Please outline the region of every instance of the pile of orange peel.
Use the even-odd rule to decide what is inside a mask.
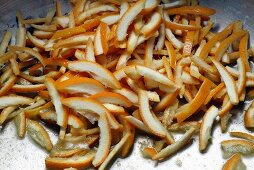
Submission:
[[[48,151],[49,155],[45,160],[46,167],[50,169],[63,169],[68,168],[83,169],[93,166],[101,170],[106,169],[111,160],[116,156],[127,157],[131,151],[136,135],[144,133],[155,139],[154,145],[150,147],[144,147],[142,151],[145,157],[155,160],[160,161],[176,153],[188,143],[195,134],[199,134],[199,152],[206,150],[212,135],[211,131],[216,118],[220,121],[222,133],[226,132],[230,121],[232,108],[245,100],[247,96],[254,97],[254,75],[251,71],[249,57],[254,57],[254,48],[248,48],[249,32],[243,29],[243,24],[240,20],[233,22],[219,32],[212,32],[214,23],[210,18],[216,11],[207,7],[199,6],[196,0],[180,0],[175,2],[152,0],[126,0],[122,1],[114,0],[71,0],[72,10],[67,14],[63,16],[60,2],[57,0],[55,8],[51,9],[44,18],[24,19],[21,12],[17,12],[18,26],[16,32],[15,42],[9,44],[13,33],[8,31],[4,34],[0,46],[0,62],[1,66],[0,85],[0,124],[4,125],[6,121],[13,120],[17,128],[17,133],[20,138],[24,138],[27,134],[42,147]],[[232,169],[237,167],[246,168],[240,156],[254,153],[254,135],[242,132],[230,132],[230,136],[240,138],[222,141],[221,148],[228,157],[233,156],[224,164],[223,169]],[[59,127],[59,138],[57,143],[53,145],[44,125],[44,123]],[[248,128],[254,128],[254,102],[244,114],[244,125]],[[175,141],[174,133],[184,133],[179,140]],[[30,33],[27,28],[34,28]]]

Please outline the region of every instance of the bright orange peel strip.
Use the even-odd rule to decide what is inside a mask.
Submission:
[[[209,95],[212,84],[211,80],[205,79],[200,88],[194,99],[189,103],[181,107],[177,113],[176,112],[175,118],[176,118],[178,123],[183,122],[185,120],[197,111],[204,102],[206,97]]]
[[[111,72],[99,64],[95,63],[96,62],[84,61],[74,61],[68,63],[68,67],[71,71],[82,72],[87,72],[93,76],[96,79],[102,83],[103,83],[109,87],[114,88],[112,89],[117,89],[121,88],[121,84],[119,82]]]

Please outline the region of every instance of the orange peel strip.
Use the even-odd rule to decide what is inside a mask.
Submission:
[[[41,55],[40,53],[30,48],[26,47],[11,46],[9,46],[10,51],[16,51],[25,52],[35,57],[40,61],[43,66],[45,66],[45,60]]]
[[[235,154],[229,159],[227,161],[223,166],[222,170],[226,170],[239,169],[237,168],[242,169],[246,169],[246,167],[242,161],[241,156],[241,154],[237,153]]]
[[[110,71],[106,69],[102,66],[101,65],[94,62],[86,61],[73,61],[68,63],[68,67],[71,71],[82,72],[89,72],[90,74],[93,73],[92,76],[99,81],[114,89],[119,89],[121,88],[121,84],[119,82],[115,77]]]
[[[9,78],[3,85],[0,90],[0,96],[2,96],[6,95],[13,86],[17,80],[17,77],[13,75],[10,77]]]
[[[195,131],[195,128],[192,128],[188,130],[179,140],[163,149],[158,153],[156,155],[151,158],[154,160],[159,160],[164,159],[169,156],[173,154],[186,145],[186,143],[190,140],[193,135]]]
[[[52,100],[52,102],[54,105],[57,115],[57,124],[62,127],[66,127],[68,118],[68,114],[67,113],[64,109],[61,102],[59,94],[56,89],[54,80],[52,78],[46,77],[45,82],[45,84],[48,90],[50,96]]]
[[[247,110],[244,115],[244,119],[245,127],[250,128],[254,127],[254,102],[253,100],[250,106]]]
[[[166,132],[162,125],[156,116],[150,111],[149,106],[149,100],[148,95],[146,91],[140,90],[139,93],[139,102],[140,116],[141,116],[144,123],[149,129],[152,133],[156,135],[161,137],[165,137],[166,136]]]
[[[231,102],[233,104],[237,104],[239,101],[239,99],[237,91],[235,82],[233,78],[232,77],[221,63],[215,60],[212,60],[212,61],[220,74],[225,84],[227,91],[228,94]]]
[[[70,97],[72,98],[68,98],[62,99],[62,103],[68,107],[73,109],[80,113],[81,115],[85,116],[85,111],[88,111],[96,114],[99,116],[100,116],[104,113],[106,113],[111,126],[112,126],[113,129],[117,129],[121,128],[121,126],[114,117],[102,104],[97,101],[93,99],[91,99],[80,97]]]
[[[102,103],[110,103],[118,105],[125,107],[129,107],[133,104],[124,96],[116,93],[108,92],[102,92],[95,94],[89,97],[92,99],[94,99]]]
[[[206,112],[202,120],[201,127],[200,126],[199,143],[199,150],[202,151],[206,149],[208,142],[208,141],[211,137],[211,131],[212,125],[215,119],[219,112],[218,108],[214,107],[216,106],[211,106]]]
[[[230,131],[232,132],[229,132],[231,137],[235,137],[245,139],[249,141],[254,142],[254,136],[250,134],[242,132],[234,131]]]
[[[234,139],[230,140],[225,140],[221,142],[221,147],[224,152],[225,154],[226,152],[226,156],[229,155],[235,154],[236,153],[240,153],[244,155],[246,155],[254,153],[254,143],[244,140],[237,140]]]
[[[119,117],[121,124],[123,124],[123,129],[125,129],[123,133],[125,134],[129,134],[129,136],[123,147],[121,151],[121,155],[122,157],[126,157],[131,151],[131,149],[135,141],[135,131],[136,131],[134,126],[131,125],[125,118],[125,116],[121,115]],[[127,113],[126,115],[128,115]]]
[[[82,77],[72,77],[68,79],[60,82],[57,82],[56,85],[57,90],[61,92],[66,93],[66,92],[71,94],[78,93],[83,93],[92,95],[101,92],[106,91],[106,89],[100,82],[90,78]]]
[[[241,58],[244,63],[246,71],[249,72],[251,71],[248,59],[248,53],[247,49],[248,41],[249,34],[248,33],[241,39],[239,47],[239,53]]]
[[[229,25],[223,30],[217,34],[212,38],[208,41],[202,49],[200,53],[199,57],[203,59],[207,58],[208,55],[212,48],[217,42],[222,40],[226,38],[226,37],[232,33],[233,28],[234,24],[232,23]]]
[[[47,132],[43,127],[42,125],[41,125],[36,121],[28,119],[27,122],[27,132],[31,138],[37,142],[37,143],[43,147],[48,151],[50,151],[53,147],[52,143]]]
[[[100,12],[111,11],[116,11],[118,10],[115,6],[111,5],[98,5],[98,6],[91,8],[87,10],[86,10],[80,14],[79,15],[77,18],[77,23],[79,23],[79,24],[83,22],[86,18],[91,16],[95,14]]]
[[[170,93],[166,94],[156,106],[154,109],[154,110],[156,113],[163,110],[174,102],[178,95],[180,91],[181,90],[177,90],[173,93]]]
[[[218,48],[215,53],[215,57],[214,57],[216,60],[220,61],[225,52],[229,46],[233,42],[238,39],[246,35],[247,31],[241,30],[239,31],[234,33],[221,42],[220,46]]]
[[[58,169],[63,169],[71,167],[80,169],[84,169],[90,167],[94,158],[95,153],[94,152],[90,152],[83,156],[75,156],[68,158],[51,157],[47,157],[45,160],[45,163],[47,168]]]
[[[24,105],[28,105],[34,102],[34,99],[33,99],[26,97],[15,95],[10,95],[8,96],[4,96],[0,97],[0,108],[9,107],[9,106]]]
[[[6,31],[2,39],[0,46],[0,56],[4,54],[5,53],[8,46],[9,42],[11,39],[12,33],[10,31]]]
[[[201,28],[200,26],[192,25],[186,25],[177,23],[170,21],[164,21],[166,27],[171,29],[174,30],[181,30],[186,31],[184,30],[193,31],[200,30]]]
[[[106,159],[110,151],[111,141],[111,131],[107,116],[106,112],[105,114],[104,112],[100,117],[98,123],[98,125],[100,129],[100,136],[99,145],[96,153],[92,163],[95,167],[97,167],[103,163]]]
[[[84,124],[78,117],[71,114],[68,115],[68,120],[67,124],[75,128],[83,128],[84,126]],[[44,112],[40,113],[40,117],[44,120],[49,120],[56,121],[56,113],[54,111],[50,111],[48,112]]]
[[[146,125],[144,125],[144,123],[140,120],[132,116],[125,116],[125,119],[131,124],[138,129],[149,134],[151,134],[151,133],[150,129],[149,131]]]
[[[176,114],[175,117],[176,118],[178,123],[180,123],[187,119],[189,117],[197,111],[204,102],[207,96],[209,95],[212,84],[211,80],[205,79],[200,88],[197,94],[193,100],[189,103],[185,105],[182,106]]]
[[[174,92],[177,88],[174,82],[158,72],[150,68],[143,66],[136,66],[136,69],[139,74],[149,79],[151,79],[169,87],[170,89],[171,87]]]
[[[170,65],[174,70],[176,67],[176,60],[177,62],[176,57],[175,49],[174,49],[172,44],[168,41],[165,41],[165,45],[167,49],[168,54],[170,58]]]
[[[40,91],[46,89],[46,88],[45,84],[41,84],[29,85],[22,85],[16,84],[12,86],[11,91],[16,92],[33,92]]]
[[[122,138],[119,143],[118,142],[110,152],[107,157],[104,161],[100,166],[98,170],[102,170],[106,169],[106,168],[109,163],[117,153],[119,153],[122,148],[123,150],[124,145],[127,141],[128,139],[131,135],[128,133],[126,133]]]
[[[126,11],[119,21],[118,26],[116,32],[116,36],[118,41],[122,41],[125,40],[127,33],[128,28],[129,26],[133,21],[137,15],[141,12],[145,5],[146,0],[140,0],[138,1]]]
[[[147,24],[144,25],[140,31],[142,32],[140,33],[143,33],[145,37],[147,37],[157,31],[160,26],[161,22],[162,22],[162,18],[160,13],[159,12],[155,12],[151,15],[150,20]]]
[[[215,10],[210,8],[199,6],[184,6],[182,7],[169,9],[167,12],[169,15],[182,14],[180,15],[187,14],[198,15],[205,16],[209,16],[215,14]]]

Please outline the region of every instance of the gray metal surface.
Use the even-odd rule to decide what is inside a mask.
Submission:
[[[228,134],[221,134],[218,122],[212,133],[213,133],[212,143],[205,154],[198,151],[198,137],[195,137],[191,144],[190,144],[180,152],[163,162],[158,163],[141,157],[140,148],[144,145],[152,142],[146,137],[139,137],[136,141],[133,151],[128,158],[122,159],[117,159],[110,169],[126,170],[130,169],[141,170],[145,169],[150,170],[154,169],[163,170],[167,169],[174,170],[204,169],[211,170],[221,169],[222,165],[226,160],[222,158],[222,153],[220,149],[220,143],[222,140],[230,138]],[[48,154],[32,142],[27,136],[22,140],[17,137],[14,123],[10,122],[0,129],[0,170],[11,170],[15,169],[22,170],[41,170],[45,169],[44,160],[47,155]],[[219,30],[231,22],[239,19],[244,22],[244,27],[250,31],[252,44],[253,44],[254,32],[254,0],[202,0],[201,4],[218,10],[214,18],[216,26]],[[53,0],[0,0],[0,38],[5,29],[15,30],[10,27],[16,26],[15,17],[15,10],[21,10],[25,17],[36,16],[44,16],[48,9],[53,6]],[[233,121],[229,127],[229,131],[237,130],[238,131],[251,132],[243,127],[243,107],[239,111],[235,111]],[[252,157],[243,157],[243,161],[247,166],[249,170],[254,169],[254,162]],[[53,132],[49,131],[51,138],[55,144],[57,137]],[[66,1],[63,2],[64,13],[69,8]]]

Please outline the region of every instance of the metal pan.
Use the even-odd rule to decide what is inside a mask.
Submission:
[[[116,159],[110,169],[126,170],[128,169],[143,170],[145,169],[150,170],[154,169],[159,170],[163,170],[167,169],[174,170],[204,169],[209,170],[221,169],[222,165],[227,160],[223,158],[220,147],[220,143],[222,140],[230,138],[228,134],[222,134],[217,122],[217,125],[212,132],[213,134],[212,143],[209,147],[207,153],[200,153],[198,149],[198,137],[195,137],[193,141],[180,152],[165,161],[159,163],[143,158],[141,154],[140,149],[144,144],[148,144],[152,142],[148,137],[144,136],[138,137],[134,146],[132,153],[125,159]],[[36,145],[27,137],[24,139],[19,139],[16,134],[16,130],[13,122],[9,122],[0,129],[0,170],[11,170],[15,169],[24,170],[41,170],[45,169],[44,160],[47,155],[47,153]],[[201,5],[207,6],[216,9],[217,13],[214,17],[216,30],[219,30],[235,20],[242,20],[246,29],[250,31],[252,44],[253,43],[254,33],[254,0],[201,0]],[[17,10],[21,10],[25,17],[34,17],[45,16],[46,12],[55,5],[53,0],[0,0],[0,36],[7,29],[14,31],[14,27],[16,26],[15,14]],[[238,131],[251,132],[244,128],[243,121],[243,114],[244,110],[248,105],[248,101],[244,105],[235,110],[232,122],[228,130],[231,131]],[[248,169],[254,169],[254,162],[252,157],[243,157],[243,161],[247,165]],[[69,8],[67,1],[62,1],[63,12],[67,12]],[[58,136],[51,131],[49,131],[51,138],[55,144]]]

